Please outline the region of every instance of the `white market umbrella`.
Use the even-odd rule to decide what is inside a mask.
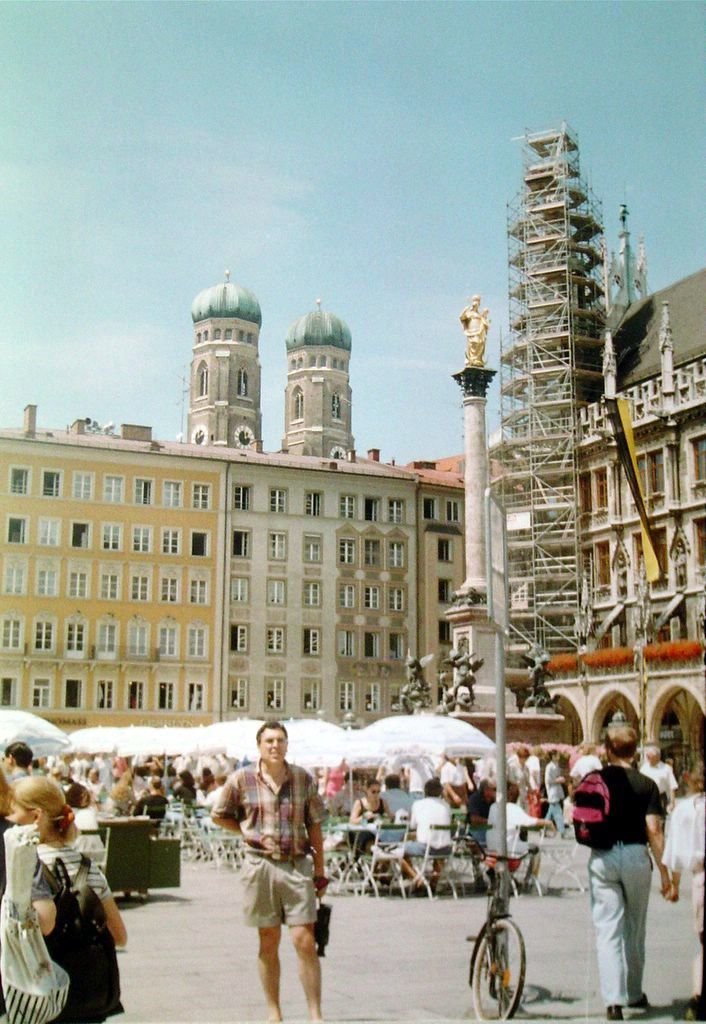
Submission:
[[[75,753],[102,754],[112,755],[116,754],[120,737],[123,730],[119,727],[97,726],[77,730],[69,734],[70,750]]]
[[[217,745],[219,752],[225,752],[226,756],[241,760],[246,756],[251,762],[257,759],[256,733],[264,720],[243,718],[223,721],[207,726],[203,729],[203,741]]]
[[[31,749],[35,757],[42,757],[70,752],[70,743],[68,735],[56,726],[37,715],[19,710],[1,710],[0,715],[0,749],[4,750],[10,743],[21,741],[26,743]]]
[[[320,767],[333,767],[339,764],[345,756],[344,750],[346,737],[346,731],[338,725],[317,719],[291,719],[283,722],[288,734],[289,741],[287,758],[290,762],[307,768]]]
[[[495,743],[477,728],[462,720],[447,716],[431,714],[417,714],[386,717],[370,724],[360,732],[360,736],[370,738],[378,742],[385,756],[400,754],[423,756],[479,757],[492,753],[495,749]]]

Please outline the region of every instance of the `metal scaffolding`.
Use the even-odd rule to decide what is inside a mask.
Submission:
[[[501,341],[502,499],[508,515],[508,564],[510,595],[511,647],[520,651],[535,643],[551,651],[576,648],[575,619],[580,604],[581,572],[578,527],[577,425],[580,408],[599,397],[602,389],[601,352],[604,320],[602,234],[600,207],[580,177],[578,141],[565,124],[559,129],[524,136],[524,189],[508,209],[510,336]]]

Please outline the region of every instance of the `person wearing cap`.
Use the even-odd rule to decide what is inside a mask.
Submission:
[[[229,777],[211,813],[214,823],[242,835],[245,846],[245,862],[241,871],[245,924],[259,930],[259,970],[268,1010],[268,1022],[281,1022],[279,949],[282,923],[287,923],[299,963],[299,973],[312,1021],[321,1021],[321,973],[314,936],[314,925],[317,916],[316,897],[324,894],[328,881],[324,874],[324,850],[321,823],[328,816],[315,781],[305,769],[289,763],[286,759],[288,741],[286,728],[280,722],[265,722],[256,734],[259,758],[256,764],[242,767]]]

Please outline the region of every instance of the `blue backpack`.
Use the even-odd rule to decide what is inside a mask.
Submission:
[[[576,842],[594,849],[603,850],[611,849],[615,843],[614,832],[610,818],[610,792],[602,773],[596,770],[588,773],[573,791],[573,820]]]

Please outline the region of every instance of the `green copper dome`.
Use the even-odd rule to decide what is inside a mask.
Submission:
[[[304,347],[315,346],[331,346],[350,352],[351,348],[351,334],[347,325],[340,318],[329,312],[320,309],[302,316],[291,325],[286,338],[286,347],[288,352]]]
[[[209,318],[237,318],[261,326],[262,318],[259,302],[252,292],[229,281],[201,290],[192,303],[191,313],[193,322],[197,323]]]

